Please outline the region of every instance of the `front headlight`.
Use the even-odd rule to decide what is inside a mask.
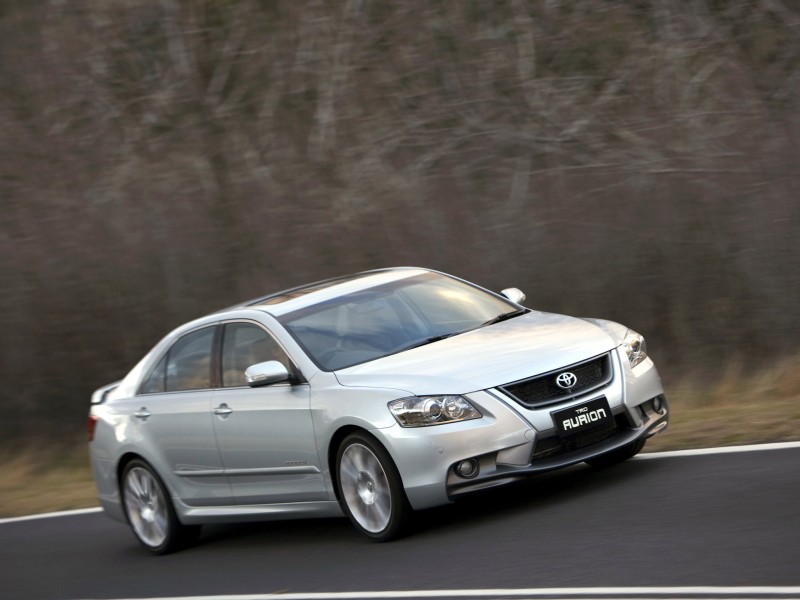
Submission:
[[[413,397],[395,400],[387,405],[395,418],[402,427],[415,427],[428,426],[480,418],[482,417],[481,413],[464,398],[457,395],[449,395],[445,396],[433,396]]]
[[[647,356],[646,342],[643,336],[632,330],[628,330],[622,342],[622,346],[630,362],[631,367],[634,367],[643,361]]]

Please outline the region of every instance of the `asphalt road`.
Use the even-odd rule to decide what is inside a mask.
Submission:
[[[0,598],[7,599],[144,598],[200,595],[507,588],[547,588],[657,586],[800,586],[800,448],[753,452],[634,460],[603,471],[579,466],[418,514],[418,528],[410,537],[383,545],[363,540],[344,519],[314,520],[206,527],[197,547],[172,555],[155,558],[141,549],[127,528],[98,513],[0,524]]]

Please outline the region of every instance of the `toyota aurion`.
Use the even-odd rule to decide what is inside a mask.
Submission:
[[[514,287],[496,293],[440,272],[416,268],[392,268],[332,279],[258,298],[187,323],[167,335],[121,380],[94,392],[89,417],[90,456],[101,504],[108,516],[127,523],[148,550],[161,555],[194,541],[202,524],[305,517],[347,516],[357,530],[375,541],[386,541],[401,535],[417,510],[447,504],[463,495],[581,462],[604,467],[638,454],[648,438],[665,429],[670,415],[660,379],[641,335],[615,322],[541,312],[523,306],[524,294]]]

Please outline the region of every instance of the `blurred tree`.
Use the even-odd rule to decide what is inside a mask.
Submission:
[[[709,369],[739,358],[754,368],[793,350],[800,322],[798,266],[800,90],[800,12],[782,0],[641,2],[558,1],[440,2],[217,0],[106,1],[6,0],[0,6],[0,308],[2,401],[12,409],[0,424],[3,436],[34,432],[75,436],[82,426],[90,391],[120,376],[167,330],[185,320],[252,295],[355,270],[405,263],[441,268],[493,288],[520,285],[537,308],[620,320],[644,332],[667,374]]]

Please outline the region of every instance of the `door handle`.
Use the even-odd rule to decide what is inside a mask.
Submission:
[[[214,409],[214,414],[221,416],[226,416],[230,415],[233,411],[227,404],[223,403],[218,407]]]
[[[146,407],[142,407],[139,411],[135,412],[133,416],[139,419],[144,421],[151,416],[151,413],[147,411]]]

